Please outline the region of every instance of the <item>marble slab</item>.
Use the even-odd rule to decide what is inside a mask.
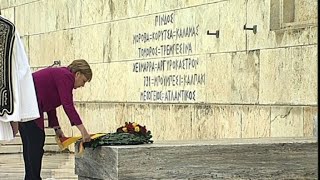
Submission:
[[[94,149],[90,148],[86,148],[82,156],[75,156],[75,171],[78,176],[79,180],[100,179],[202,179],[305,179],[317,179],[317,160],[318,154],[317,150],[318,144],[316,138],[260,138],[258,139],[225,139],[205,141],[177,141],[157,142],[153,144],[140,145],[110,146],[105,146]]]

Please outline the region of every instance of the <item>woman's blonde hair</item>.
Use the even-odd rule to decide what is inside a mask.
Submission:
[[[88,80],[88,82],[90,82],[92,78],[92,71],[88,63],[83,59],[76,59],[78,60],[74,60],[68,67],[73,73],[75,73],[79,72],[85,76]]]

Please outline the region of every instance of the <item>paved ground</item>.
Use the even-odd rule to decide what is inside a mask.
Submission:
[[[43,180],[69,180],[78,179],[74,172],[74,154],[66,153],[46,153],[43,159],[42,172],[42,176]],[[22,154],[0,154],[0,180],[24,180],[24,164]]]

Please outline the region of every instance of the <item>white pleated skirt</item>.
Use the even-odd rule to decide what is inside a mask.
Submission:
[[[6,122],[4,122],[0,121],[0,143],[4,142],[8,142],[14,139],[13,134],[13,133],[10,123]]]

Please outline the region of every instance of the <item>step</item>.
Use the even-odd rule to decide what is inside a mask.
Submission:
[[[6,142],[0,142],[0,154],[7,153],[21,153],[22,151],[22,142],[20,136],[20,135],[18,132],[16,139],[15,137],[12,141]],[[45,120],[45,126],[46,128],[44,129],[45,131],[46,136],[44,150],[50,152],[60,152],[60,150],[55,140],[55,134],[54,129],[46,127],[48,126],[48,122],[49,121]]]
[[[136,145],[110,146],[104,146],[94,149],[90,148],[86,148],[82,156],[76,156],[75,163],[75,170],[79,180],[90,179],[316,179],[317,175],[318,143],[316,138],[261,138],[257,139],[224,139],[208,141],[181,141],[155,142],[154,144]]]
[[[53,135],[54,137],[55,133],[55,132],[53,128],[47,128],[43,129],[45,130],[46,137],[47,136]]]
[[[17,153],[21,153],[23,152],[22,145],[4,145],[6,146],[0,145],[0,154],[8,154]],[[59,149],[58,145],[54,144],[45,144],[44,149],[45,152],[61,152],[60,147]]]
[[[55,132],[53,128],[44,128],[46,136],[50,135],[48,136],[52,135],[55,135]],[[17,136],[20,136],[19,132],[18,131]]]
[[[44,149],[45,152],[61,152],[61,151],[58,145],[56,144],[45,144]]]
[[[1,145],[21,145],[22,143],[22,141],[20,137],[18,137],[14,138],[12,141],[6,142],[2,142]],[[56,144],[55,136],[46,136],[45,139],[45,144]]]
[[[22,151],[22,142],[20,137],[16,137],[15,139],[9,142],[1,142],[0,145],[0,154],[9,153],[21,153]],[[55,137],[56,136],[46,136],[45,139],[45,143],[44,150],[50,152],[60,152],[60,150],[56,142]]]
[[[22,151],[22,145],[0,145],[0,154],[8,154],[17,153],[21,153]]]

